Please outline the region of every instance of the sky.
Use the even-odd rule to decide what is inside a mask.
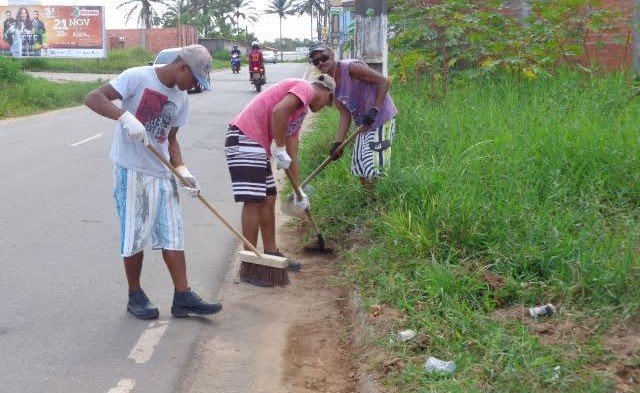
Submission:
[[[125,21],[126,12],[129,8],[122,7],[119,11],[116,6],[124,1],[122,0],[88,0],[84,1],[64,0],[42,0],[42,5],[101,5],[105,7],[106,21],[106,28],[135,28],[135,19],[126,24]],[[253,0],[255,8],[258,12],[260,20],[253,26],[249,25],[249,32],[253,32],[258,37],[259,41],[272,41],[279,37],[279,19],[277,15],[265,14],[262,11],[268,8],[269,0]],[[310,38],[311,34],[310,29],[310,20],[309,16],[300,17],[296,16],[290,16],[283,20],[282,27],[282,36],[288,38]],[[6,5],[8,0],[0,0],[0,5]],[[24,0],[25,3],[34,3],[34,0]],[[13,3],[18,3],[20,0],[12,0]]]

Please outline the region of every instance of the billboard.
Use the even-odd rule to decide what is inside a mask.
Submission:
[[[2,23],[2,34],[0,41],[0,55],[19,57],[83,58],[103,58],[107,56],[104,11],[102,6],[15,5],[11,6],[0,6],[0,19]]]

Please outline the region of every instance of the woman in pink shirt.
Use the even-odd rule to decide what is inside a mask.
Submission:
[[[303,79],[286,79],[268,88],[257,96],[231,121],[225,143],[225,153],[231,177],[235,201],[244,203],[242,213],[242,225],[243,235],[255,246],[260,232],[265,253],[282,256],[276,245],[275,236],[275,213],[276,189],[270,162],[270,144],[275,140],[274,154],[278,168],[290,170],[295,180],[299,185],[299,173],[297,161],[300,128],[309,108],[314,113],[332,103],[335,90],[335,82],[330,76],[322,74],[316,77],[310,82]],[[302,200],[295,200],[295,206],[302,211],[310,205],[304,193]],[[302,266],[296,262],[290,261],[288,269],[299,270]],[[265,286],[269,284],[252,280],[251,284]]]

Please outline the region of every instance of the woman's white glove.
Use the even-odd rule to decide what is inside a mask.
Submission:
[[[149,143],[145,127],[131,112],[125,111],[118,120],[118,121],[126,131],[129,138],[135,141],[141,141],[146,147]]]
[[[177,167],[176,166],[176,171],[185,179],[189,186],[182,184],[181,180],[179,183],[182,189],[188,193],[192,198],[197,198],[200,192],[200,187],[195,177],[191,174],[186,166],[182,165]]]
[[[274,155],[276,160],[277,166],[280,169],[288,169],[290,166],[292,160],[291,159],[286,150],[286,146],[280,147],[276,146],[274,150]]]
[[[306,211],[310,206],[309,200],[306,194],[301,190],[300,191],[300,199],[294,192],[294,205],[296,209],[302,212]]]

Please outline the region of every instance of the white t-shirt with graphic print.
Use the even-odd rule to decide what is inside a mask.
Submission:
[[[111,86],[122,96],[122,109],[131,112],[145,126],[149,142],[169,160],[168,144],[167,137],[171,128],[183,126],[186,122],[188,110],[188,97],[186,91],[181,91],[176,87],[170,88],[161,83],[157,76],[155,67],[150,66],[127,69],[110,82]],[[117,123],[111,150],[110,157],[113,162],[126,168],[138,171],[153,176],[167,178],[171,177],[169,170],[141,143],[130,139],[120,123]]]

